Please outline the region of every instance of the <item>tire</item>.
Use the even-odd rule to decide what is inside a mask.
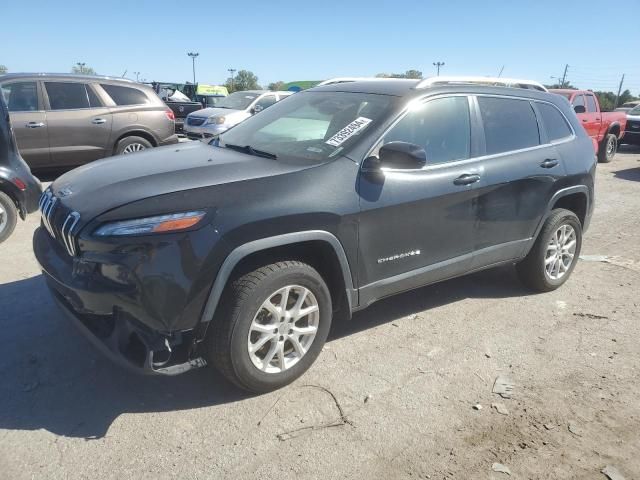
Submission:
[[[559,288],[569,277],[574,269],[580,254],[582,241],[582,228],[578,217],[571,211],[564,209],[554,209],[545,222],[529,254],[516,267],[519,278],[524,285],[539,292],[547,292]],[[553,248],[551,244],[554,238],[558,239],[560,227],[570,227],[573,231],[575,243],[572,251],[566,251],[573,255],[568,265],[569,256],[562,255],[562,263],[550,262],[552,273],[548,271],[547,260],[553,257]],[[553,278],[555,264],[558,265],[558,274],[563,274],[557,278]],[[571,237],[568,228],[564,231]],[[571,243],[569,238],[566,244],[567,246]],[[564,268],[564,272],[560,271]]]
[[[119,141],[116,148],[116,155],[130,154],[134,153],[154,147],[149,141],[144,138],[137,136],[128,136]]]
[[[617,151],[618,145],[618,141],[616,135],[612,134],[607,134],[601,143],[600,147],[598,151],[598,161],[601,163],[608,163],[612,161]]]
[[[16,206],[12,199],[4,193],[0,191],[0,243],[2,243],[10,237],[14,230],[17,222],[17,218],[18,214]]]
[[[332,303],[329,291],[323,279],[317,271],[309,265],[296,261],[283,261],[264,266],[242,276],[227,286],[213,320],[208,329],[205,341],[205,356],[224,376],[240,388],[253,393],[264,393],[283,387],[301,376],[313,363],[321,351],[330,329],[332,317]],[[287,312],[292,312],[305,289],[307,293],[301,307],[310,312],[316,304],[318,312],[310,313],[291,323],[283,322],[279,316],[279,309],[274,305],[280,303],[286,291],[289,299]],[[257,348],[265,337],[271,338],[252,354],[248,351],[251,343]],[[299,354],[290,339],[297,336],[298,345],[306,353]],[[298,333],[302,331],[312,331],[315,324],[315,335]],[[265,306],[269,300],[273,309],[269,312]],[[262,329],[272,329],[270,333],[264,333]],[[272,349],[276,352],[268,359]],[[278,350],[281,343],[284,350]],[[291,291],[285,289],[293,285]]]

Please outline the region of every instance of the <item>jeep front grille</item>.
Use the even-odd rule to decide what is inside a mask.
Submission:
[[[77,256],[77,248],[76,239],[74,235],[75,229],[81,218],[78,212],[72,211],[65,216],[61,226],[59,222],[56,224],[58,218],[66,212],[61,211],[60,215],[56,215],[60,205],[58,198],[54,196],[49,188],[43,194],[40,200],[39,205],[41,213],[42,223],[53,238],[61,242],[70,256]]]

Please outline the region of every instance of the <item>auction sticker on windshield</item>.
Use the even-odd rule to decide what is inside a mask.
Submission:
[[[353,136],[357,134],[362,130],[365,129],[372,120],[368,118],[364,117],[359,117],[339,131],[333,136],[328,140],[325,143],[332,146],[337,147]]]

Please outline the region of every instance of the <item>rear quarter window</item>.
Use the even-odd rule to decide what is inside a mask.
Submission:
[[[572,135],[572,131],[565,118],[557,108],[552,105],[544,103],[536,103],[537,107],[541,115],[547,135],[550,141],[554,141],[566,138]]]
[[[135,88],[115,85],[101,84],[101,86],[112,99],[116,105],[120,106],[133,105],[141,105],[149,103],[149,99],[144,92]]]
[[[483,122],[486,146],[486,153],[490,155],[532,147],[540,145],[540,139],[537,121],[534,111],[528,100],[494,97],[477,97]]]

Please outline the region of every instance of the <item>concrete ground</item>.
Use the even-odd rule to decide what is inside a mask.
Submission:
[[[35,215],[20,223],[14,236],[0,250],[0,479],[133,478],[245,479],[288,478],[358,479],[362,478],[555,479],[604,479],[603,467],[616,468],[625,479],[640,478],[640,299],[640,149],[625,148],[611,164],[597,166],[597,208],[583,247],[583,259],[566,285],[553,293],[533,295],[519,284],[510,267],[491,270],[410,292],[378,303],[356,315],[351,323],[337,326],[321,356],[308,373],[288,388],[261,396],[244,395],[208,368],[171,379],[130,375],[102,357],[54,307],[46,291],[31,250],[31,235],[39,220]],[[497,376],[506,376],[515,384],[510,400],[491,393]],[[512,476],[498,472],[496,462],[508,468]]]

